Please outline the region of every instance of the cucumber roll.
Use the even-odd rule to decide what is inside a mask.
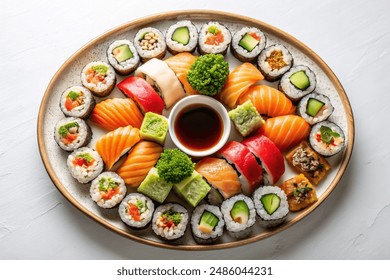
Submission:
[[[166,35],[166,41],[167,47],[169,52],[174,55],[178,53],[185,52],[190,52],[190,53],[194,52],[197,46],[198,42],[198,33],[197,29],[191,21],[185,20],[184,21],[180,21],[173,25],[168,28]]]
[[[345,136],[342,129],[334,123],[329,121],[324,121],[318,123],[312,127],[310,135],[310,144],[315,151],[320,154],[326,157],[332,156],[340,152],[345,146]]]
[[[61,96],[60,103],[60,107],[65,116],[72,117],[76,117],[84,119],[88,118],[95,106],[96,102],[91,93],[87,88],[80,86],[72,86],[64,91]]]
[[[299,65],[292,68],[282,76],[279,85],[279,89],[285,93],[288,97],[294,101],[298,101],[300,99],[304,96],[314,91],[316,84],[316,77],[313,71],[308,67],[303,65]]]
[[[152,228],[155,234],[166,240],[174,240],[179,238],[183,236],[185,232],[188,222],[188,213],[186,209],[182,206],[178,204],[173,203],[169,203],[164,205],[157,207],[153,216],[152,224]]]
[[[281,76],[285,73],[292,67],[293,63],[293,57],[286,47],[280,44],[276,44],[268,47],[261,51],[257,61],[258,67],[261,72],[264,76],[267,81],[275,81],[281,78]]]
[[[199,43],[198,50],[200,54],[221,54],[225,55],[229,46],[231,42],[232,37],[230,31],[223,25],[218,22],[209,22],[204,24],[201,29],[199,33]]]
[[[236,58],[242,62],[253,62],[256,58],[264,48],[266,44],[267,39],[263,32],[256,28],[252,27],[244,27],[233,35],[232,41],[231,48],[230,47],[232,53]]]
[[[142,63],[144,63],[153,58],[163,59],[166,53],[166,43],[163,34],[158,29],[150,27],[146,27],[138,31],[134,39],[134,44],[139,55]]]
[[[104,172],[92,181],[90,189],[90,195],[93,201],[97,202],[97,205],[103,208],[112,208],[120,203],[125,196],[127,189],[123,180],[119,175],[114,172],[106,171],[108,172]]]
[[[137,229],[141,229],[146,227],[151,220],[154,210],[154,205],[151,199],[141,194],[137,193],[131,193],[124,198],[119,206],[119,214],[122,221],[126,224],[132,228]]]
[[[289,207],[286,195],[283,190],[276,186],[263,186],[255,191],[253,195],[253,199],[256,210],[257,215],[260,217],[261,223],[264,227],[274,227],[284,222],[289,212]]]
[[[95,96],[100,97],[104,97],[109,95],[115,86],[116,80],[115,72],[113,68],[108,64],[104,62],[100,61],[93,61],[95,62],[88,63],[83,69],[81,73],[81,80],[82,84],[92,92]]]
[[[222,214],[220,210],[217,206],[208,205],[204,204],[197,207],[194,210],[191,217],[191,225],[193,236],[196,242],[202,244],[206,244],[211,243],[217,240],[223,233],[224,222]]]
[[[302,98],[298,105],[298,114],[303,118],[311,125],[327,119],[332,113],[334,109],[328,97],[324,95],[316,93],[311,93]]]
[[[84,147],[76,150],[68,156],[67,161],[67,165],[71,175],[81,183],[87,183],[91,181],[97,177],[103,170],[104,163],[102,159],[98,153],[94,150],[88,147]]]
[[[140,62],[139,56],[132,42],[128,40],[117,40],[110,45],[107,50],[107,57],[109,62],[115,70],[119,75],[128,75],[132,73],[138,66]]]
[[[56,124],[54,132],[54,136],[55,140],[60,147],[61,148],[66,151],[73,151],[78,148],[85,146],[90,142],[92,135],[91,129],[87,123],[83,120],[79,118],[69,117],[62,119]]]

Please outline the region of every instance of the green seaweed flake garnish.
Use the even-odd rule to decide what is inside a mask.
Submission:
[[[68,123],[64,125],[59,128],[58,133],[59,133],[61,137],[66,137],[68,133],[70,128],[75,127],[79,127],[79,124],[76,122],[70,122],[72,123]]]
[[[336,133],[338,132],[335,132],[330,128],[326,126],[321,126],[320,130],[321,138],[322,141],[327,144],[330,144],[334,138],[336,138],[340,137],[340,134]]]
[[[168,211],[162,214],[162,218],[164,218],[168,220],[173,222],[175,225],[176,226],[181,223],[182,217],[182,216],[180,212],[177,212],[173,210],[168,210]]]
[[[294,189],[293,193],[294,197],[301,197],[305,196],[312,190],[313,190],[312,188],[307,185],[309,184],[307,184],[303,187],[302,187]]]
[[[106,191],[111,188],[112,189],[114,189],[118,187],[120,185],[111,178],[107,178],[103,177],[98,182],[98,187],[100,191]]]
[[[94,70],[97,73],[105,76],[106,75],[109,68],[107,67],[109,66],[103,65],[95,65],[91,67],[93,71]]]
[[[75,101],[80,95],[81,94],[74,91],[70,91],[67,96],[67,98],[69,98],[73,101]]]

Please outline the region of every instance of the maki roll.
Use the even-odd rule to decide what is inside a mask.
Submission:
[[[288,97],[294,101],[298,101],[300,99],[304,96],[314,91],[316,84],[316,77],[313,71],[308,67],[303,65],[299,65],[292,68],[282,76],[279,85],[279,89],[285,93]]]
[[[245,238],[249,236],[252,232],[252,228],[255,222],[255,216],[256,214],[253,202],[250,198],[242,194],[239,194],[229,199],[224,201],[221,206],[221,211],[223,215],[228,233],[235,238]]]
[[[116,80],[115,72],[113,68],[108,64],[104,62],[100,61],[96,61],[87,64],[83,69],[81,73],[81,81],[84,87],[90,90],[95,96],[100,97],[104,97],[109,95],[115,86]]]
[[[284,222],[289,212],[289,207],[286,195],[284,191],[280,188],[276,186],[263,186],[255,191],[253,195],[253,199],[256,210],[257,215],[260,217],[261,223],[264,227],[274,227]]]
[[[196,26],[192,22],[187,20],[177,22],[176,24],[171,25],[167,31],[166,36],[166,41],[167,47],[169,52],[174,55],[178,53],[185,52],[190,52],[190,53],[194,52],[197,46],[198,40],[198,32]]]
[[[68,156],[67,161],[67,165],[71,175],[81,183],[87,183],[91,181],[97,177],[103,170],[104,164],[102,159],[98,153],[94,150],[88,147],[84,147],[76,150]]]
[[[264,76],[267,81],[275,81],[281,78],[281,76],[285,73],[292,67],[293,63],[293,58],[290,52],[286,48],[286,47],[280,44],[275,44],[264,49],[260,54],[257,61],[258,67]]]
[[[191,218],[191,223],[192,233],[194,238],[197,243],[204,244],[208,244],[213,242],[217,240],[223,234],[224,220],[222,214],[220,210],[217,206],[208,205],[204,204],[197,207],[193,210]]]
[[[89,90],[81,86],[72,86],[64,91],[61,96],[60,103],[60,107],[65,116],[71,117],[75,117],[84,119],[88,118],[94,108],[96,103],[94,98]]]
[[[266,44],[267,39],[263,32],[256,28],[252,27],[244,27],[233,35],[231,47],[231,52],[236,58],[242,62],[253,62],[256,58],[264,48]]]
[[[128,75],[134,71],[138,66],[140,62],[139,56],[132,42],[128,40],[117,40],[110,45],[107,50],[107,57],[109,62],[115,70],[119,75]]]
[[[158,29],[150,27],[146,27],[138,31],[134,39],[134,44],[139,55],[142,63],[144,63],[153,58],[163,59],[165,55],[166,51],[166,45],[165,41],[164,36]]]
[[[345,138],[344,134],[342,130],[339,126],[332,122],[328,121],[324,121],[319,123],[318,123],[312,127],[310,134],[310,144],[315,151],[322,155],[326,157],[332,156],[340,152],[345,146]]]
[[[221,54],[225,55],[229,46],[231,42],[231,34],[229,30],[223,25],[218,22],[208,22],[202,26],[199,35],[199,45],[198,50],[200,54]]]
[[[60,147],[61,148],[66,151],[72,151],[78,148],[85,146],[90,142],[92,135],[91,129],[87,123],[83,120],[79,118],[69,117],[60,120],[55,126],[54,135],[55,140]]]
[[[141,194],[137,193],[131,193],[125,197],[122,201],[119,206],[119,215],[122,221],[129,226],[134,229],[141,229],[146,227],[151,220],[154,210],[154,205],[151,199]]]
[[[90,189],[90,195],[93,201],[97,202],[97,205],[103,208],[112,208],[120,203],[125,196],[127,191],[127,189],[123,180],[119,175],[114,172],[107,171],[102,173],[96,178],[92,181]]]
[[[169,203],[164,205],[157,207],[153,216],[152,224],[152,228],[155,234],[166,240],[174,240],[179,238],[183,236],[185,232],[188,222],[188,213],[186,209],[182,206],[178,204],[173,203]]]
[[[315,93],[311,93],[302,98],[298,105],[298,114],[303,118],[311,125],[327,119],[332,113],[334,109],[329,98],[322,94]]]

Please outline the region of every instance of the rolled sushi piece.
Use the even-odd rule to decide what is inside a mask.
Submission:
[[[224,201],[221,206],[221,211],[223,215],[225,222],[226,228],[229,234],[230,235],[235,238],[246,238],[251,234],[253,226],[255,222],[256,217],[256,213],[253,202],[250,198],[242,194],[239,194],[229,199]]]
[[[109,95],[115,86],[116,80],[115,70],[108,64],[104,62],[100,61],[95,61],[87,64],[83,69],[81,73],[81,81],[84,87],[90,90],[95,96],[100,97],[104,97]]]
[[[152,228],[155,234],[166,240],[175,240],[183,236],[185,232],[188,222],[188,213],[186,209],[182,206],[178,204],[174,203],[170,203],[157,207],[153,216],[152,224]]]
[[[152,141],[158,144],[163,145],[164,145],[165,140],[168,132],[168,121],[166,117],[161,115],[150,112],[149,112],[145,114],[140,130],[140,135],[141,139],[146,140]]]
[[[198,31],[196,27],[192,22],[187,20],[183,20],[171,25],[168,29],[165,37],[167,46],[169,52],[174,55],[178,53],[184,52],[188,52],[190,53],[194,52],[197,46],[198,42]]]
[[[331,103],[330,99],[326,95],[316,93],[312,93],[307,95],[301,99],[298,105],[298,114],[303,118],[311,125],[312,125],[325,120],[333,113],[334,108]]]
[[[345,136],[343,130],[339,126],[332,122],[328,121],[324,121],[318,123],[312,127],[310,134],[310,144],[315,151],[321,155],[328,157],[332,156],[338,153],[344,149],[345,145]]]
[[[112,208],[119,204],[123,199],[126,195],[127,189],[123,180],[119,175],[114,172],[107,171],[102,173],[96,178],[92,181],[90,189],[90,195],[93,201],[94,201],[102,208]]]
[[[196,207],[193,211],[191,217],[191,227],[193,236],[196,242],[202,244],[208,244],[216,241],[223,234],[224,222],[223,216],[220,210],[217,206],[203,204]]]
[[[264,124],[264,121],[258,112],[256,108],[252,103],[251,100],[247,100],[246,102],[238,106],[234,109],[229,111],[228,114],[238,132],[244,137],[246,137],[256,130],[259,129],[262,124]]]
[[[91,93],[87,88],[80,86],[72,86],[64,91],[61,96],[60,103],[60,107],[65,116],[86,119],[88,118],[95,106],[96,102]]]
[[[276,44],[268,47],[263,50],[260,54],[257,61],[258,67],[264,76],[267,81],[275,81],[281,78],[281,76],[287,72],[291,68],[293,64],[293,57],[286,47],[280,44]]]
[[[164,36],[161,31],[155,28],[151,27],[147,27],[139,30],[136,34],[134,40],[134,44],[139,55],[142,63],[144,63],[153,58],[163,59],[166,53],[166,44]]]
[[[119,215],[122,221],[130,227],[134,229],[143,229],[149,224],[152,219],[153,214],[154,210],[154,205],[151,199],[139,193],[131,193],[125,197],[122,201],[119,206]]]
[[[300,99],[304,96],[314,91],[316,84],[316,77],[313,71],[308,67],[303,65],[299,65],[292,68],[282,76],[279,85],[279,89],[285,93],[288,97],[294,101],[298,101]]]
[[[263,186],[255,191],[253,195],[253,199],[257,215],[258,215],[261,221],[260,223],[265,227],[274,227],[279,225],[284,222],[289,212],[289,207],[286,195],[284,191],[280,188],[276,186]]]
[[[253,62],[260,53],[264,48],[266,44],[267,40],[265,35],[262,31],[257,28],[251,27],[244,27],[233,35],[231,46],[231,52],[236,58],[242,62]]]
[[[225,55],[231,42],[232,37],[230,31],[223,25],[218,22],[212,22],[212,21],[203,25],[199,33],[199,41],[198,52],[201,54],[221,54]]]
[[[97,177],[103,170],[104,164],[102,159],[98,153],[94,150],[87,147],[83,147],[76,150],[68,156],[67,161],[67,165],[70,172],[72,176],[81,183],[85,184],[91,181]]]
[[[69,152],[84,146],[88,145],[91,140],[92,136],[92,132],[90,126],[83,120],[79,118],[69,117],[60,120],[56,125],[54,131],[54,136],[55,140],[60,147],[64,150]]]
[[[108,61],[119,75],[128,75],[132,73],[138,66],[140,62],[140,58],[138,54],[136,49],[131,41],[127,40],[117,40],[110,45],[107,50],[107,55]]]

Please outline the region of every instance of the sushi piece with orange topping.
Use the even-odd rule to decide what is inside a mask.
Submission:
[[[104,97],[109,95],[115,86],[116,80],[115,70],[108,64],[104,62],[100,61],[93,61],[95,62],[88,63],[83,69],[81,73],[81,81],[84,87],[90,90],[95,96],[100,97]]]
[[[60,103],[60,107],[65,116],[72,117],[76,117],[84,119],[88,118],[95,106],[96,102],[91,93],[87,88],[80,86],[72,86],[64,91],[61,96]]]
[[[231,42],[232,37],[230,31],[225,26],[218,22],[212,22],[212,21],[203,25],[200,30],[199,35],[199,43],[198,50],[200,54],[226,54],[226,53]]]

